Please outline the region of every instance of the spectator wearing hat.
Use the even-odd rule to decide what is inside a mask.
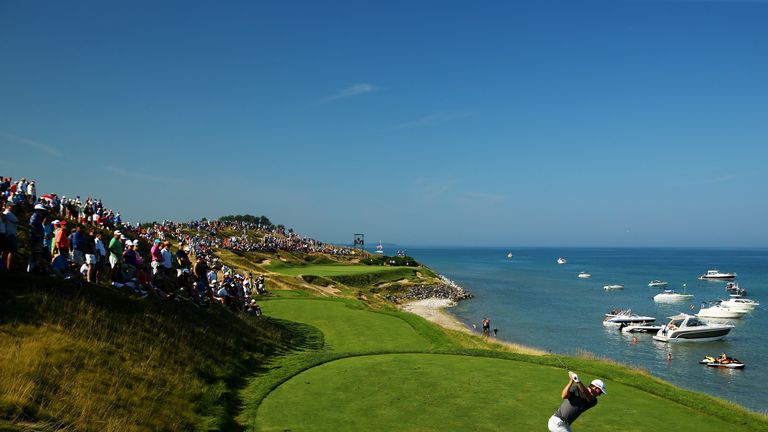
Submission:
[[[5,233],[3,257],[3,261],[6,269],[10,271],[11,267],[13,254],[16,253],[18,247],[17,242],[17,231],[18,219],[12,211],[13,207],[12,203],[7,203],[3,213],[5,221]]]
[[[188,246],[184,246],[179,248],[176,253],[176,258],[178,266],[177,269],[177,277],[181,276],[184,269],[189,270],[191,266],[191,262],[188,254],[189,248]]]
[[[151,258],[151,262],[152,272],[153,276],[157,274],[160,270],[163,261],[161,240],[157,238],[153,241],[153,245],[150,250]]]
[[[115,281],[116,273],[119,273],[119,268],[118,264],[120,264],[122,260],[123,252],[123,245],[120,239],[122,233],[118,230],[113,232],[113,237],[108,245],[110,266],[112,270],[113,281]]]
[[[30,254],[27,268],[27,272],[35,272],[40,270],[44,267],[40,264],[44,263],[43,250],[44,246],[43,242],[45,233],[43,223],[44,216],[47,209],[43,204],[35,204],[33,213],[30,218],[29,225],[29,248]]]

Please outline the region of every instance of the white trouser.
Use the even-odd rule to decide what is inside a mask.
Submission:
[[[554,415],[549,418],[548,427],[550,432],[571,432],[570,425],[558,417]]]

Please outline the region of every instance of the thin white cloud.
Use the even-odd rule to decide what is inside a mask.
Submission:
[[[389,131],[393,131],[413,128],[417,127],[432,126],[463,118],[469,117],[472,114],[466,111],[458,112],[449,112],[438,112],[430,114],[415,120],[402,123],[385,129]]]
[[[102,168],[114,176],[128,177],[139,180],[163,183],[168,184],[184,184],[184,182],[180,179],[173,178],[153,175],[131,170],[128,170],[110,165],[107,165]]]
[[[376,91],[379,89],[377,87],[371,84],[365,83],[359,83],[350,86],[332,95],[325,97],[321,99],[316,103],[320,104],[324,104],[343,99],[361,95],[371,93]]]
[[[25,146],[31,147],[42,152],[46,153],[52,157],[58,158],[62,157],[62,153],[56,148],[52,146],[38,142],[28,138],[17,136],[0,130],[0,138],[21,144]]]

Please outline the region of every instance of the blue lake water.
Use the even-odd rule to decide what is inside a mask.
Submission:
[[[753,410],[768,412],[768,361],[768,318],[764,309],[768,304],[768,250],[726,249],[555,248],[408,248],[408,254],[471,291],[476,296],[448,310],[469,326],[479,327],[484,316],[488,316],[501,339],[557,353],[573,355],[585,351],[649,371],[654,375],[684,388],[703,392],[736,402]],[[658,323],[679,312],[696,313],[702,301],[726,298],[725,282],[701,281],[697,277],[712,268],[738,273],[737,283],[748,291],[748,297],[762,301],[760,309],[732,323],[736,326],[723,341],[670,344],[654,341],[651,334],[637,334],[637,343],[632,345],[632,336],[602,325],[604,314],[612,309],[630,307],[638,314],[655,316]],[[668,288],[679,289],[687,283],[687,292],[696,295],[691,303],[657,304],[652,299],[660,290],[646,286],[654,278],[669,282]],[[723,350],[747,364],[744,370],[709,368],[697,363],[705,355],[719,355]],[[610,283],[625,284],[624,290],[606,291],[602,287]],[[578,279],[580,270],[593,274],[590,279]],[[567,258],[568,264],[559,265],[555,262],[560,255]],[[507,260],[508,251],[515,256]]]

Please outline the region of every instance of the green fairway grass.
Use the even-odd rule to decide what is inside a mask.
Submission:
[[[273,272],[294,276],[306,275],[319,276],[342,276],[375,273],[397,273],[406,268],[409,272],[413,271],[413,267],[399,267],[377,266],[372,266],[356,264],[336,264],[300,265],[292,266],[281,264],[271,264],[265,268]]]
[[[450,343],[441,333],[433,331],[429,332],[426,322],[416,328],[408,322],[395,315],[374,312],[362,309],[352,301],[346,302],[337,300],[305,299],[275,299],[263,302],[264,313],[269,316],[312,325],[324,333],[325,349],[338,352],[354,352],[387,350],[410,351],[421,351],[440,346],[446,346]]]
[[[502,359],[432,354],[389,354],[347,358],[323,364],[296,376],[279,387],[264,400],[259,410],[257,429],[264,431],[304,430],[321,431],[387,431],[398,430],[421,431],[479,431],[516,430],[523,431],[546,430],[546,422],[561,402],[559,394],[567,380],[565,372],[561,369]],[[608,382],[609,395],[600,397],[598,406],[584,414],[575,425],[574,430],[637,432],[673,430],[682,431],[748,431],[752,429],[739,427],[633,388]]]

